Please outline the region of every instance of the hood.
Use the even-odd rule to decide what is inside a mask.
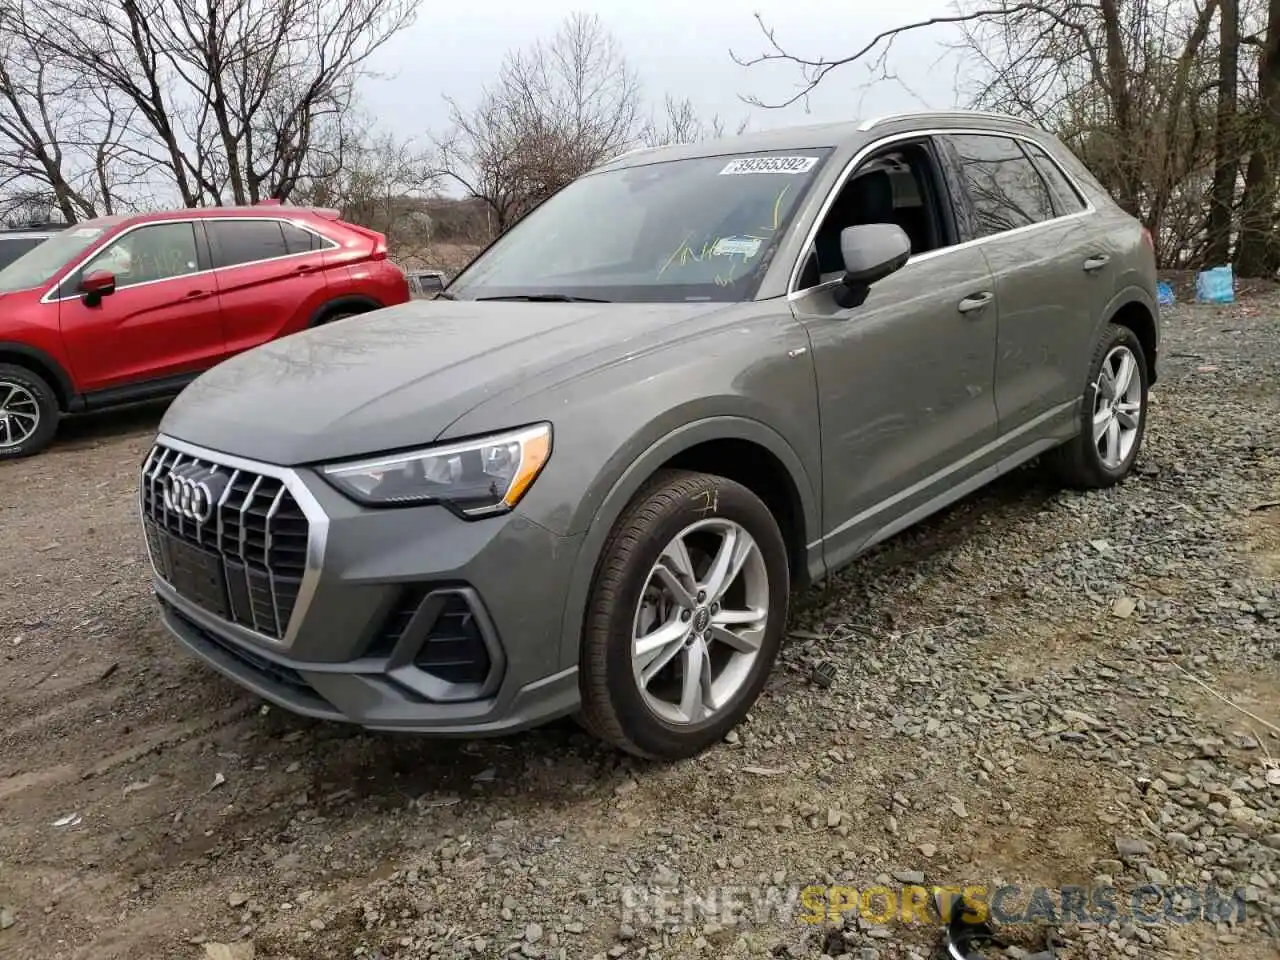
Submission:
[[[486,399],[536,377],[572,378],[652,344],[662,331],[724,308],[726,304],[615,304],[457,301],[415,301],[296,334],[244,352],[203,374],[182,392],[161,421],[160,432],[221,452],[282,465],[295,465],[430,444],[454,421]]]

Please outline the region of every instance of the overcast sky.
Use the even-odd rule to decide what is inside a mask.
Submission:
[[[704,117],[718,113],[730,128],[748,116],[753,129],[868,116],[905,110],[957,106],[956,73],[963,63],[943,45],[956,38],[952,27],[940,26],[896,40],[889,63],[902,82],[880,82],[867,91],[868,71],[856,65],[831,74],[811,99],[808,116],[800,104],[783,111],[751,109],[737,97],[751,94],[769,102],[792,94],[799,73],[787,64],[767,64],[745,69],[731,61],[730,48],[743,57],[762,51],[765,42],[752,15],[757,11],[776,31],[779,41],[798,54],[833,57],[849,53],[883,29],[909,21],[952,12],[949,0],[898,0],[877,10],[868,0],[844,3],[821,0],[761,0],[738,7],[726,0],[701,5],[684,0],[597,0],[589,6],[556,0],[485,0],[474,5],[422,3],[416,24],[382,48],[372,66],[382,77],[365,82],[361,93],[366,106],[383,123],[400,135],[415,136],[446,127],[445,93],[471,103],[498,68],[505,51],[551,35],[566,16],[576,10],[597,13],[617,39],[644,84],[647,102],[660,105],[666,92],[691,99]]]

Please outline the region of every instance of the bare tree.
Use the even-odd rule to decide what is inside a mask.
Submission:
[[[13,0],[15,26],[30,45],[59,61],[84,89],[101,89],[133,111],[131,151],[165,176],[184,204],[252,203],[267,197],[287,199],[296,186],[313,146],[333,129],[350,105],[355,81],[364,73],[369,56],[413,19],[415,0],[40,0]]]
[[[861,63],[873,78],[884,78],[894,40],[906,33],[942,26],[962,36],[957,46],[976,61],[975,81],[967,92],[972,103],[1030,119],[1064,138],[1122,205],[1152,228],[1162,265],[1179,266],[1226,258],[1240,153],[1249,152],[1242,206],[1252,229],[1242,222],[1238,267],[1243,274],[1262,275],[1273,269],[1276,257],[1277,151],[1280,129],[1280,0],[1267,0],[1273,21],[1251,36],[1238,37],[1239,3],[1230,0],[959,0],[953,14],[906,23],[879,33],[840,58],[807,57],[788,51],[763,22],[766,49],[755,58],[733,57],[745,66],[767,61],[790,61],[800,73],[798,92],[776,103],[751,102],[774,108],[803,99],[833,71]],[[1254,123],[1238,124],[1236,51],[1241,43],[1255,43],[1260,50]],[[1207,231],[1207,209],[1214,220]]]
[[[110,92],[96,87],[85,88],[75,67],[19,29],[18,9],[0,5],[0,199],[0,217],[11,216],[19,209],[55,210],[68,222],[114,212],[123,192],[140,172],[125,144],[133,112],[129,104]]]
[[[1219,19],[1218,80],[1215,119],[1213,180],[1206,223],[1206,244],[1205,259],[1210,263],[1222,264],[1228,261],[1231,251],[1231,239],[1237,183],[1239,173],[1238,132],[1240,25],[1239,0],[1221,0]]]
[[[435,184],[427,152],[412,140],[377,131],[371,122],[359,123],[349,116],[343,135],[326,149],[313,149],[309,154],[293,198],[297,202],[337,209],[343,218],[383,233],[392,248],[423,246],[431,239],[432,220],[426,209],[429,192]]]
[[[1280,266],[1280,234],[1276,226],[1280,168],[1277,156],[1280,151],[1280,0],[1268,0],[1265,33],[1258,37],[1257,102],[1253,136],[1245,173],[1241,210],[1237,270],[1242,275],[1252,277],[1273,277]]]
[[[726,135],[726,126],[718,115],[712,115],[709,120],[703,120],[689,98],[678,99],[669,94],[665,97],[662,112],[651,117],[642,125],[637,138],[639,143],[646,147],[653,147],[718,139]],[[740,134],[748,128],[749,120],[743,119],[737,126],[734,132]]]
[[[538,40],[528,49],[507,54],[495,83],[484,90],[477,106],[467,109],[450,99],[452,130],[438,141],[438,174],[459,186],[469,196],[483,201],[492,213],[494,230],[502,233],[524,213],[581,174],[634,144],[640,109],[640,83],[615,40],[597,16],[578,13],[569,17],[549,41]]]

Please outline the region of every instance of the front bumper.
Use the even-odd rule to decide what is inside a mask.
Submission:
[[[371,729],[474,736],[515,731],[570,713],[578,706],[576,665],[561,663],[564,598],[579,539],[560,537],[516,514],[467,523],[439,506],[373,510],[351,503],[307,468],[290,469],[239,459],[161,436],[143,468],[138,500],[164,624],[185,647],[215,669],[273,703],[302,715],[353,722]],[[181,502],[163,496],[167,476],[179,466],[186,475],[207,480],[215,506],[198,520],[184,514]]]

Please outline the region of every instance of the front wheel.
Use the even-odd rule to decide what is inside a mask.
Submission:
[[[23,367],[0,363],[0,459],[14,459],[36,454],[47,447],[56,434],[60,415],[57,398],[52,388],[42,377]]]
[[[1055,451],[1051,462],[1061,479],[1069,485],[1089,489],[1109,487],[1123,480],[1132,470],[1145,434],[1148,400],[1148,369],[1142,345],[1135,333],[1126,327],[1111,324],[1105,330],[1093,353],[1080,416],[1080,431],[1077,437]]]
[[[684,471],[661,471],[640,491],[619,520],[605,548],[590,595],[580,667],[581,722],[594,735],[630,753],[649,758],[674,760],[695,755],[723,738],[747,714],[768,679],[784,634],[790,590],[787,552],[779,526],[767,506],[746,487],[720,476]]]

